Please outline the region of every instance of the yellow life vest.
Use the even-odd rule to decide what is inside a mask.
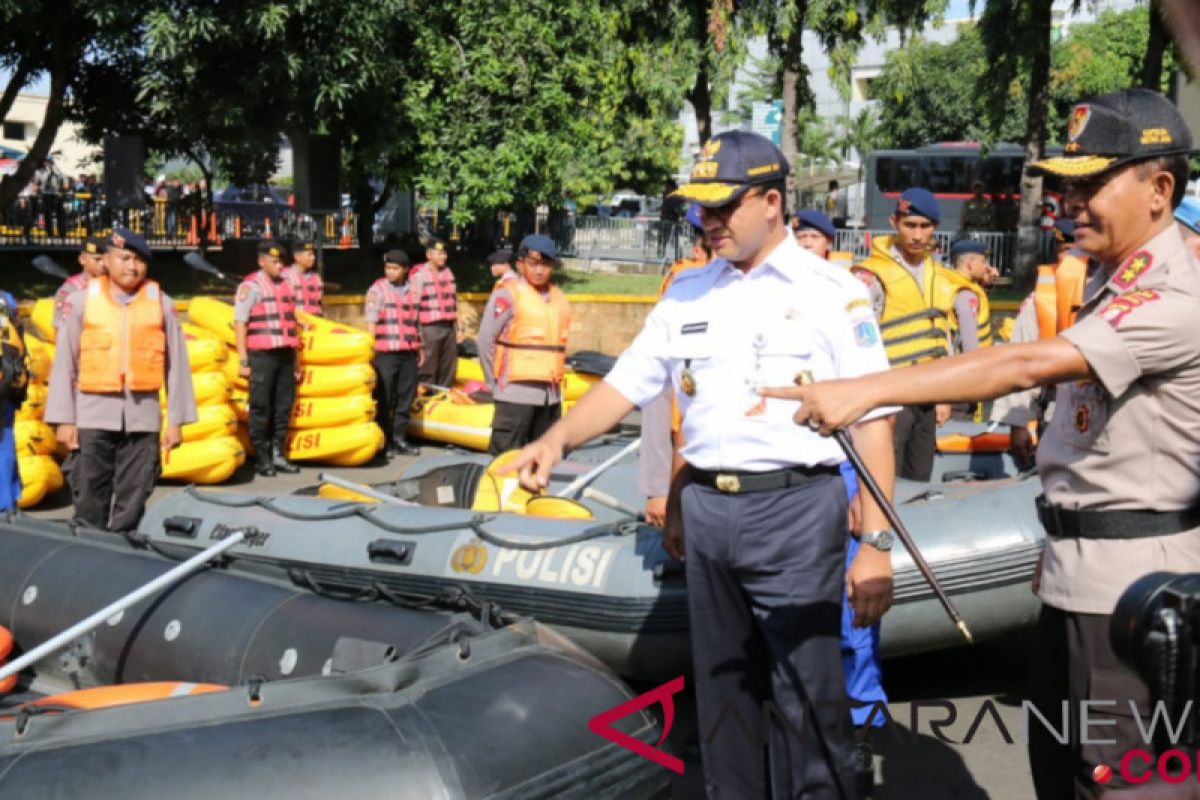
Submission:
[[[872,245],[872,254],[856,267],[872,273],[882,284],[885,298],[880,327],[887,356],[892,367],[907,366],[949,355],[949,318],[957,285],[951,282],[953,273],[927,256],[923,265],[923,285],[918,285],[913,275],[890,255],[893,236],[874,237]]]
[[[952,307],[954,300],[959,291],[964,289],[973,293],[978,301],[976,315],[977,335],[979,347],[990,346],[993,341],[993,334],[990,315],[990,307],[986,293],[983,288],[969,278],[954,270],[945,270],[949,273],[947,282],[938,281],[936,285],[938,291],[949,291],[950,295],[949,301]],[[956,332],[958,327],[957,317],[953,316],[950,322],[951,330]]]

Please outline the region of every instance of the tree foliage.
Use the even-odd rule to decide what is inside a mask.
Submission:
[[[986,143],[1024,141],[1029,77],[1024,68],[1002,68],[989,56],[981,27],[965,27],[953,42],[941,44],[918,39],[890,53],[882,73],[872,82],[872,90],[881,102],[881,147],[913,148],[938,141],[972,140]],[[1078,100],[1136,85],[1139,81],[1149,37],[1149,21],[1146,9],[1133,9],[1122,12],[1105,11],[1093,22],[1072,25],[1067,36],[1053,46],[1049,79],[1049,105],[1046,115],[1048,142],[1060,143],[1067,115]],[[1174,70],[1173,54],[1167,50],[1165,74]]]

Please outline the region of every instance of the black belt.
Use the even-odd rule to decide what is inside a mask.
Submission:
[[[789,468],[763,472],[755,472],[735,470],[715,471],[692,468],[690,472],[692,482],[730,494],[757,492],[796,487],[820,478],[840,475],[839,468],[835,466],[818,466],[810,467],[798,466]]]
[[[1132,539],[1176,534],[1200,527],[1200,508],[1177,511],[1129,510],[1073,510],[1051,504],[1040,494],[1035,502],[1039,519],[1049,535],[1058,537],[1092,539]]]

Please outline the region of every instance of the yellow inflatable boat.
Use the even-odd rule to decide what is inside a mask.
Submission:
[[[374,421],[341,427],[304,429],[290,431],[287,440],[287,457],[294,461],[318,461],[326,464],[342,466],[355,466],[369,462],[384,445],[384,433]]]
[[[30,383],[27,388],[26,398],[15,414],[15,420],[42,420],[47,396],[47,389],[45,385],[38,383]]]
[[[235,435],[237,427],[238,419],[235,409],[231,403],[221,404],[212,403],[197,406],[197,421],[182,427],[183,442],[195,442],[210,439],[227,437]]]
[[[53,297],[36,299],[30,314],[30,321],[34,329],[46,341],[52,343],[56,341],[56,332],[53,325],[53,321],[55,313],[55,302]]]
[[[209,296],[196,296],[189,301],[187,313],[191,323],[204,329],[213,334],[231,348],[236,345],[233,316],[233,305],[223,300]]]
[[[495,410],[493,403],[476,403],[459,390],[442,392],[414,401],[408,432],[411,436],[453,444],[475,450],[484,451],[488,449]]]
[[[229,349],[221,339],[203,328],[186,322],[181,324],[187,350],[190,369],[192,373],[211,371],[223,371],[229,358]]]
[[[299,311],[297,317],[302,326],[300,339],[301,343],[299,357],[302,364],[332,365],[337,364],[370,363],[375,348],[373,336],[364,330]]]
[[[576,401],[581,397],[597,382],[603,380],[602,376],[589,373],[577,372],[568,366],[565,370],[561,388],[564,401]],[[461,384],[471,381],[484,382],[484,374],[478,358],[468,358],[458,357],[456,371],[456,382]]]
[[[55,346],[39,339],[27,332],[22,336],[28,356],[31,380],[44,384],[48,382],[55,354]]]
[[[376,402],[371,394],[357,394],[343,397],[315,397],[298,399],[294,405],[289,425],[295,429],[327,428],[373,422],[375,418]]]
[[[296,386],[296,397],[305,399],[318,397],[341,398],[355,394],[369,394],[373,391],[376,381],[376,374],[371,364],[367,363],[341,365],[311,365],[303,367]]]
[[[177,480],[200,484],[215,484],[227,480],[246,459],[246,451],[235,436],[226,436],[198,441],[186,442],[162,455],[162,469],[160,477],[165,480]]]
[[[196,405],[200,406],[209,404],[226,405],[231,402],[232,390],[223,372],[208,371],[192,373],[191,377]],[[166,407],[166,397],[165,390],[160,390],[160,406]]]
[[[64,483],[63,475],[57,463],[48,455],[20,455],[17,460],[22,489],[18,502],[18,507],[24,509],[37,505],[49,494],[61,488]]]
[[[14,424],[14,440],[18,456],[43,455],[52,455],[57,447],[54,429],[46,423],[40,420],[17,420]]]

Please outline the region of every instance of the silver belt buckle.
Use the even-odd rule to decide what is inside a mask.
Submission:
[[[718,490],[724,493],[739,493],[741,488],[740,481],[737,475],[729,474],[717,474],[715,481],[715,485]]]

